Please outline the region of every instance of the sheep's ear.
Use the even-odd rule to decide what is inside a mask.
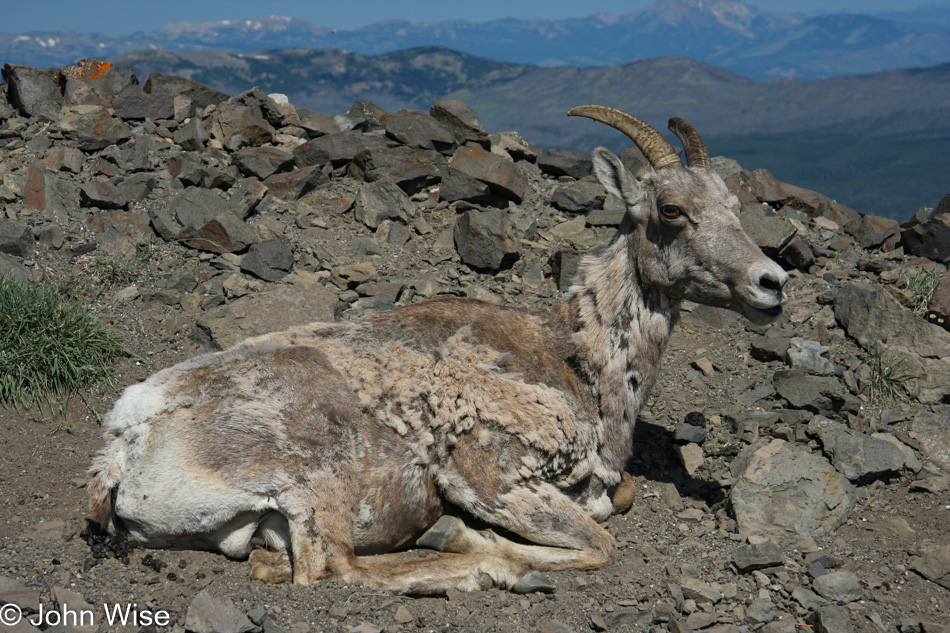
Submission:
[[[598,179],[607,191],[623,201],[629,214],[636,220],[640,220],[641,196],[640,186],[637,181],[625,167],[618,157],[606,148],[598,147],[593,151],[592,158],[595,173]]]

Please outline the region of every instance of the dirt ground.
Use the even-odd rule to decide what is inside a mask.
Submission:
[[[87,527],[85,473],[102,442],[96,412],[106,412],[118,395],[116,389],[71,400],[66,420],[35,421],[29,412],[0,409],[0,572],[39,591],[42,605],[52,605],[54,587],[79,592],[98,614],[104,605],[134,603],[139,611],[167,611],[174,626],[183,626],[190,602],[205,587],[216,597],[229,599],[268,633],[322,631],[422,631],[665,631],[677,620],[710,626],[709,631],[755,630],[763,626],[746,618],[754,599],[767,594],[787,631],[800,630],[808,611],[791,595],[796,588],[810,586],[803,551],[785,551],[786,565],[767,574],[738,574],[730,557],[742,542],[727,511],[724,481],[731,461],[744,444],[726,423],[710,427],[704,464],[690,478],[673,452],[672,430],[687,411],[704,411],[708,419],[732,406],[741,392],[767,381],[774,368],[748,358],[750,332],[744,322],[696,310],[686,315],[671,343],[658,389],[638,426],[635,455],[629,469],[637,482],[637,498],[629,513],[611,518],[606,525],[621,545],[617,564],[599,572],[550,574],[558,588],[554,594],[517,595],[499,590],[421,598],[388,595],[331,582],[309,587],[265,584],[249,579],[250,564],[208,552],[111,549]],[[950,493],[910,492],[911,476],[901,476],[859,488],[860,499],[849,520],[833,534],[815,539],[825,565],[849,571],[862,581],[863,598],[848,605],[856,631],[914,631],[917,622],[950,623],[949,592],[911,570],[907,562],[930,544],[947,543]],[[195,353],[188,336],[193,320],[180,310],[153,304],[116,304],[101,300],[94,307],[149,363],[123,358],[116,367],[121,388]],[[723,597],[717,604],[687,601],[678,608],[675,588],[683,576],[721,585]],[[690,364],[700,356],[712,360],[717,373],[709,378]],[[793,280],[792,295],[804,297],[814,290],[804,280]],[[102,619],[99,630],[137,630],[136,626],[108,626]],[[412,549],[405,556],[431,555]]]

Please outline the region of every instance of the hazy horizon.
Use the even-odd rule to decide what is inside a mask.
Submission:
[[[624,14],[652,4],[654,0],[594,0],[581,4],[564,0],[523,0],[514,4],[508,0],[482,0],[476,3],[449,2],[430,0],[364,0],[357,3],[309,2],[298,0],[273,0],[264,4],[257,0],[236,0],[195,3],[191,0],[167,0],[163,3],[119,1],[96,2],[93,7],[73,0],[35,0],[29,3],[11,3],[4,8],[5,19],[0,32],[11,34],[67,30],[102,33],[113,36],[130,35],[135,32],[156,30],[173,21],[209,22],[224,20],[247,20],[272,15],[300,18],[316,26],[349,30],[384,20],[396,19],[417,22],[435,22],[460,19],[476,22],[505,18],[538,18],[561,19],[605,13]],[[804,14],[849,12],[873,14],[927,6],[950,7],[950,0],[925,0],[897,2],[888,0],[756,0],[744,3],[765,11]],[[361,9],[354,12],[354,4]]]

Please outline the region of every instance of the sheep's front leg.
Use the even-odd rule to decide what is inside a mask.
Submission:
[[[517,534],[537,545],[522,545],[501,537],[490,530],[476,531],[469,528],[460,520],[454,517],[444,517],[418,540],[418,545],[443,551],[465,554],[482,554],[519,562],[534,570],[542,571],[599,569],[608,566],[614,560],[616,545],[614,538],[579,506],[555,487],[545,483],[534,486],[515,488],[501,495],[491,503],[478,504],[477,508],[465,508],[485,521]],[[464,507],[461,496],[457,501],[449,491],[449,499]]]

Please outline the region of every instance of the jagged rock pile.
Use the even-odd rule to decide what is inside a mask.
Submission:
[[[461,101],[439,100],[427,114],[415,111],[386,112],[370,103],[356,103],[345,115],[312,114],[256,87],[233,98],[183,78],[153,75],[143,87],[128,67],[87,60],[54,72],[6,65],[0,103],[0,273],[36,281],[98,258],[128,260],[156,250],[148,281],[107,291],[125,307],[194,323],[190,335],[200,349],[225,348],[247,336],[314,320],[359,317],[438,295],[453,294],[539,307],[551,304],[569,287],[582,254],[603,244],[622,219],[623,209],[592,177],[589,155],[553,148],[543,152],[513,132],[488,134],[476,114]],[[678,464],[667,463],[647,440],[639,454],[643,487],[652,487],[651,468],[669,474],[677,489],[662,487],[656,495],[685,527],[685,536],[745,543],[730,557],[709,553],[720,569],[706,578],[686,562],[656,595],[641,587],[645,599],[590,617],[595,631],[635,624],[679,630],[791,632],[796,620],[807,620],[819,631],[842,631],[900,621],[901,631],[937,631],[938,618],[901,619],[900,606],[873,600],[877,585],[847,569],[848,564],[822,550],[874,490],[893,480],[918,494],[946,498],[950,463],[950,334],[936,323],[950,311],[947,275],[927,308],[906,282],[914,273],[940,275],[950,261],[950,196],[904,223],[866,216],[817,193],[779,182],[764,170],[748,171],[720,156],[712,164],[742,200],[741,223],[765,252],[791,270],[789,318],[775,327],[747,328],[721,312],[687,304],[683,336],[732,336],[719,356],[673,342],[667,380],[644,415],[644,425],[670,423]],[[950,554],[945,543],[925,543],[900,565],[946,587],[950,584]],[[887,362],[903,367],[909,400],[897,405],[878,401]],[[620,155],[634,174],[646,161],[635,148]],[[662,558],[655,546],[636,548],[641,561]]]

